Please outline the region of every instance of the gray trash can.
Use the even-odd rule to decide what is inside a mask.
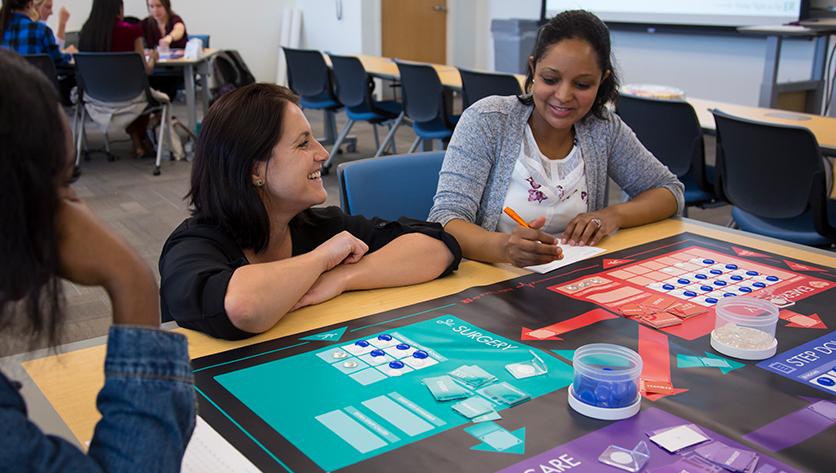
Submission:
[[[533,50],[538,31],[537,20],[525,19],[493,19],[491,23],[491,30],[494,41],[494,67],[496,71],[511,73],[527,73],[527,61]]]

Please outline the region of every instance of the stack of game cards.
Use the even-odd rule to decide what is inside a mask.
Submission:
[[[449,375],[459,382],[472,389],[478,388],[496,381],[497,378],[480,367],[476,365],[463,365],[449,373]]]
[[[656,328],[661,328],[681,324],[683,320],[699,315],[705,312],[709,309],[692,302],[684,301],[668,295],[656,295],[639,302],[625,304],[619,307],[619,312],[624,316]]]
[[[647,432],[647,435],[651,441],[661,448],[671,453],[676,453],[682,450],[712,440],[707,434],[695,424],[686,424]]]
[[[696,448],[693,452],[703,459],[708,461],[715,465],[731,472],[750,473],[755,471],[759,460],[759,456],[756,452],[748,450],[735,448],[718,441],[715,441],[709,444]]]

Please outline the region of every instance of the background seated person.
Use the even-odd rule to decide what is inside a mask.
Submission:
[[[147,47],[152,48],[160,47],[164,50],[170,48],[177,48],[181,49],[185,48],[188,38],[185,25],[183,19],[176,14],[172,12],[170,0],[147,0],[147,7],[149,16],[143,19],[141,24],[143,32],[143,36]]]
[[[563,257],[558,238],[570,245],[593,245],[619,228],[642,225],[669,217],[683,210],[683,184],[638,141],[633,131],[605,106],[617,98],[618,79],[612,64],[609,31],[595,15],[581,10],[561,12],[541,28],[529,65],[525,96],[487,97],[467,109],[458,123],[444,158],[430,220],[441,223],[460,242],[464,257],[487,262],[509,262],[517,266],[544,264]],[[606,207],[608,178],[612,178],[630,197],[630,201]],[[522,227],[502,213],[507,205],[528,221],[531,228]]]
[[[337,207],[311,208],[324,202],[327,196],[320,177],[321,165],[329,154],[315,138],[295,96],[288,88],[270,84],[251,84],[222,96],[209,110],[202,127],[193,164],[189,196],[193,215],[176,228],[165,244],[160,259],[162,310],[184,327],[199,330],[216,337],[238,339],[268,330],[289,311],[333,298],[345,291],[407,285],[427,281],[455,270],[460,260],[459,244],[438,225],[406,219],[391,222],[346,215]]]
[[[79,41],[79,50],[86,52],[135,52],[144,58],[145,71],[147,75],[153,72],[157,57],[156,52],[152,50],[147,59],[142,40],[142,31],[139,25],[129,23],[124,20],[123,0],[94,0],[89,17],[81,29]],[[148,123],[148,115],[141,115],[148,103],[144,92],[128,103],[112,104],[85,99],[85,106],[92,119],[104,127],[116,126],[125,128],[132,141],[136,158],[148,155],[152,152],[146,138],[146,130]],[[169,101],[168,97],[161,93],[154,93],[154,98],[160,101]]]

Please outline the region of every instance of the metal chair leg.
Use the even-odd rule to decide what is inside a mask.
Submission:
[[[340,147],[356,121],[349,119],[345,126],[340,132],[329,154],[328,160],[324,163],[323,168],[326,172],[330,168],[332,160],[338,152]]]
[[[378,131],[377,124],[373,123],[371,123],[374,137],[375,141],[375,147],[376,149],[380,147],[380,144]]]
[[[80,118],[77,124],[76,158],[75,164],[76,168],[80,168],[80,163],[84,138],[84,124],[86,117],[86,111],[82,104],[80,114]]]
[[[418,136],[414,141],[411,146],[408,152],[408,154],[414,153],[421,142],[422,140],[420,136]]]
[[[405,115],[402,111],[396,119],[393,125],[392,125],[383,142],[378,149],[374,157],[378,157],[384,153],[390,142],[391,142],[394,150],[394,136],[398,128],[404,119]]]
[[[162,114],[160,122],[160,128],[158,137],[156,163],[152,174],[156,176],[161,174],[160,168],[165,132],[168,127],[169,113],[169,106],[165,105],[162,110]]]

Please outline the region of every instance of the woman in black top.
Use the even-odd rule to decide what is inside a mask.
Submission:
[[[345,291],[415,284],[455,271],[462,255],[457,242],[438,225],[406,219],[392,222],[347,215],[336,207],[310,208],[325,201],[327,195],[320,177],[320,167],[329,154],[315,138],[294,94],[282,86],[255,83],[225,95],[214,104],[204,120],[193,168],[189,195],[194,215],[182,223],[167,240],[160,259],[162,313],[185,327],[202,331],[219,338],[240,339],[268,330],[289,311],[331,299]]]

